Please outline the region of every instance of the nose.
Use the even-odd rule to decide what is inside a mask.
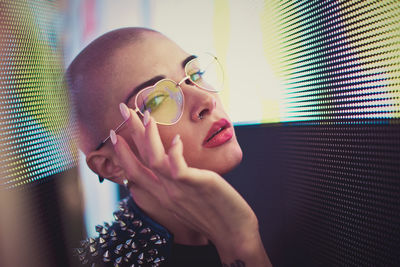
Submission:
[[[192,90],[190,96],[191,94],[191,100],[192,106],[190,110],[190,117],[192,121],[197,122],[203,119],[207,116],[211,114],[216,107],[217,102],[216,101],[215,97],[215,93],[206,91],[206,90],[201,89],[197,88],[193,90]]]

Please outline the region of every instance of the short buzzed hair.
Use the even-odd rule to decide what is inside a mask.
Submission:
[[[79,148],[86,154],[95,149],[105,136],[105,117],[107,106],[107,99],[112,88],[102,88],[105,80],[110,78],[105,73],[114,53],[121,48],[136,42],[140,41],[145,33],[156,32],[150,29],[130,27],[131,28],[123,28],[111,31],[99,37],[93,41],[78,54],[69,66],[66,72],[66,78],[72,102],[73,112],[78,124],[79,132]]]

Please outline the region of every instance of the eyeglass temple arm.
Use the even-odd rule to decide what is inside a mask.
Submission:
[[[123,126],[129,119],[129,118],[125,120],[114,129],[115,133],[118,133],[119,131]],[[100,147],[106,143],[110,138],[109,134],[101,143],[99,146]],[[138,108],[137,107],[134,111],[137,113],[138,112],[140,113]]]

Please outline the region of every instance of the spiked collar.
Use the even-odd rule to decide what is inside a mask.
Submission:
[[[92,267],[99,266],[160,266],[162,262],[166,261],[171,252],[171,248],[173,241],[173,236],[162,226],[153,220],[142,211],[136,204],[130,195],[119,203],[119,210],[113,213],[115,220],[111,225],[107,223],[95,227],[98,233],[98,237],[91,237],[81,241],[81,247],[74,250],[82,264]]]

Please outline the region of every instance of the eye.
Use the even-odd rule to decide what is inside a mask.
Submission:
[[[143,108],[142,106],[141,111],[143,114],[145,110],[148,110],[150,113],[155,111],[165,100],[168,96],[168,95],[160,93],[156,94],[158,95],[150,95],[143,104]]]
[[[202,77],[204,73],[203,71],[199,70],[191,74],[190,75],[190,79],[192,82],[196,82],[200,80]]]

